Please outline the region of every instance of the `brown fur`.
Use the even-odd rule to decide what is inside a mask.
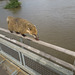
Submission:
[[[8,24],[8,28],[12,33],[14,31],[21,34],[26,34],[27,33],[34,36],[37,36],[37,30],[35,26],[33,24],[26,20],[21,18],[17,18],[10,16],[8,16],[7,19]]]

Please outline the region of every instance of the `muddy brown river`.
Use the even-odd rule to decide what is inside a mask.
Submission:
[[[38,33],[40,40],[42,40],[49,43],[59,46],[64,48],[69,49],[73,51],[75,51],[75,0],[18,0],[22,3],[20,8],[12,9],[8,10],[10,9],[3,9],[3,8],[8,1],[6,0],[7,1],[2,0],[4,1],[0,1],[0,27],[7,29],[7,24],[6,20],[7,16],[9,16],[20,17],[28,20],[34,24],[35,25],[36,25],[38,32]],[[67,56],[61,53],[51,51],[50,49],[46,49],[46,48],[40,46],[41,49],[39,50],[41,50],[49,54],[49,53],[53,55],[54,53],[54,56],[58,56],[57,57],[65,60],[71,63],[73,63],[72,57]],[[30,42],[29,44],[31,44]],[[38,46],[37,47],[38,49]]]

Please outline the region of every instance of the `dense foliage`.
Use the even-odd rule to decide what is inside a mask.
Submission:
[[[21,3],[19,2],[17,1],[19,0],[9,0],[9,3],[3,8],[7,9],[20,7]]]

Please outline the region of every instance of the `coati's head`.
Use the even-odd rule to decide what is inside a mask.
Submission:
[[[27,33],[28,33],[34,37],[34,38],[38,39],[37,35],[37,31],[36,26],[30,23],[27,23]]]

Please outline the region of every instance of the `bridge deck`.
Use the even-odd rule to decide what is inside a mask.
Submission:
[[[0,68],[0,75],[10,75],[5,71],[7,70],[2,69],[1,65]]]
[[[12,75],[16,74],[19,75],[30,75],[24,71],[14,64],[10,61],[0,54],[0,75]]]

